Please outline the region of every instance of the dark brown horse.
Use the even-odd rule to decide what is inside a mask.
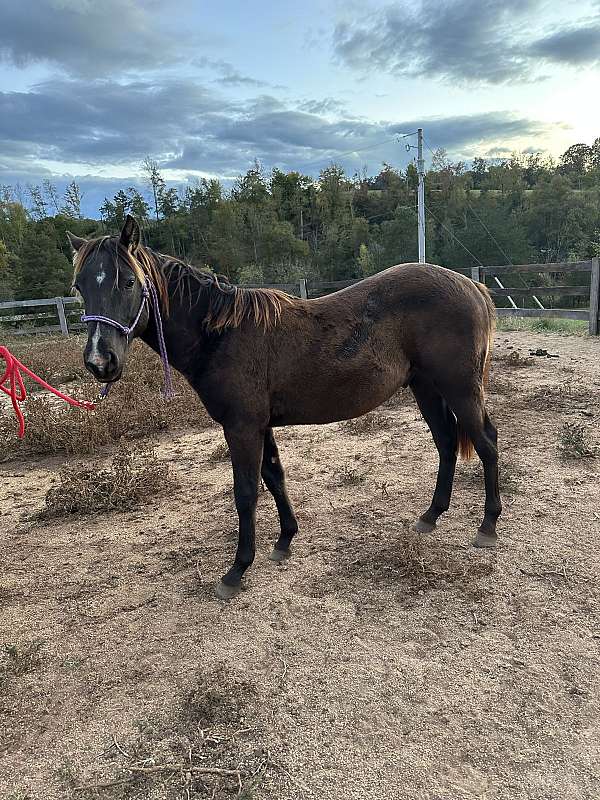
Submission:
[[[113,382],[121,376],[130,339],[138,335],[154,350],[159,351],[157,324],[144,300],[143,286],[151,281],[158,291],[164,322],[164,335],[170,363],[188,379],[213,419],[222,424],[233,467],[235,503],[239,517],[239,541],[233,565],[219,583],[218,593],[223,599],[234,596],[255,555],[255,510],[261,474],[277,505],[282,530],[271,557],[277,561],[287,557],[298,526],[286,489],[273,428],[288,425],[328,423],[364,415],[388,399],[401,387],[410,386],[439,451],[439,471],[431,505],[414,524],[417,531],[429,532],[449,505],[458,451],[467,458],[474,448],[483,463],[485,483],[485,515],[473,543],[487,548],[496,544],[496,522],[501,510],[498,483],[497,432],[485,409],[484,388],[494,327],[495,311],[486,288],[450,270],[426,264],[405,264],[393,267],[329,296],[311,300],[296,299],[272,290],[235,287],[226,280],[143,247],[137,222],[129,216],[120,235],[88,241],[69,235],[75,254],[75,285],[85,301],[86,314],[105,317],[133,330],[128,334],[106,322],[88,321],[88,342],[83,356],[86,366],[100,382]]]

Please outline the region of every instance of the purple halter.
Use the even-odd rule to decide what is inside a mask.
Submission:
[[[142,287],[143,295],[139,310],[134,320],[130,326],[126,326],[110,318],[100,315],[82,315],[81,322],[100,322],[114,327],[127,337],[134,331],[139,321],[145,306],[151,304],[154,312],[160,355],[163,364],[164,376],[164,398],[169,399],[175,396],[173,387],[172,378],[164,337],[160,306],[155,286],[147,277]],[[105,397],[109,391],[110,384],[105,384],[100,396]]]

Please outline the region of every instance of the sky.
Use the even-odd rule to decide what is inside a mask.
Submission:
[[[400,168],[415,156],[415,137],[400,138],[423,126],[428,155],[440,146],[454,159],[507,156],[514,150],[558,155],[574,142],[591,142],[600,135],[600,0],[308,0],[302,2],[230,0],[102,0],[0,0],[0,184],[38,184],[47,177],[61,187],[74,178],[84,188],[84,212],[96,217],[99,204],[121,188],[142,183],[141,163],[147,155],[157,160],[167,181],[182,185],[202,177],[218,177],[228,184],[258,159],[264,169],[298,170],[314,175],[333,162],[342,164],[350,175],[365,168],[374,175],[384,161]]]

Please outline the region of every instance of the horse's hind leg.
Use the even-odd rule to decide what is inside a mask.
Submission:
[[[261,475],[268,489],[274,498],[278,512],[281,529],[280,535],[270,556],[272,561],[281,561],[290,555],[290,547],[291,541],[298,529],[298,523],[293,509],[288,497],[285,484],[285,473],[280,461],[278,449],[275,441],[272,429],[268,428],[265,434]]]
[[[468,435],[483,465],[486,498],[485,500],[484,517],[473,543],[479,547],[494,547],[497,542],[496,524],[502,510],[499,488],[498,465],[497,430],[491,421],[486,411],[481,390],[477,388],[470,397],[454,398],[451,405],[457,419],[459,427]]]
[[[427,533],[433,530],[440,515],[449,509],[457,456],[457,428],[456,419],[443,398],[432,385],[416,374],[411,381],[410,386],[422,414],[431,432],[439,454],[439,466],[435,490],[430,507],[425,511],[413,526],[413,530],[423,533]]]

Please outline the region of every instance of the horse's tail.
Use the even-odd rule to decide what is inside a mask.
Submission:
[[[486,348],[482,363],[481,374],[481,385],[482,395],[488,384],[494,335],[496,326],[496,309],[490,294],[486,286],[479,282],[474,282],[475,286],[481,294],[485,302],[487,311]],[[466,432],[458,424],[458,453],[463,460],[468,460],[472,458],[475,452],[473,444]]]
[[[474,282],[475,286],[481,294],[486,304],[488,320],[487,321],[487,345],[482,370],[482,387],[485,388],[488,386],[494,335],[496,327],[496,319],[497,315],[494,303],[487,287],[482,283],[478,282]]]

